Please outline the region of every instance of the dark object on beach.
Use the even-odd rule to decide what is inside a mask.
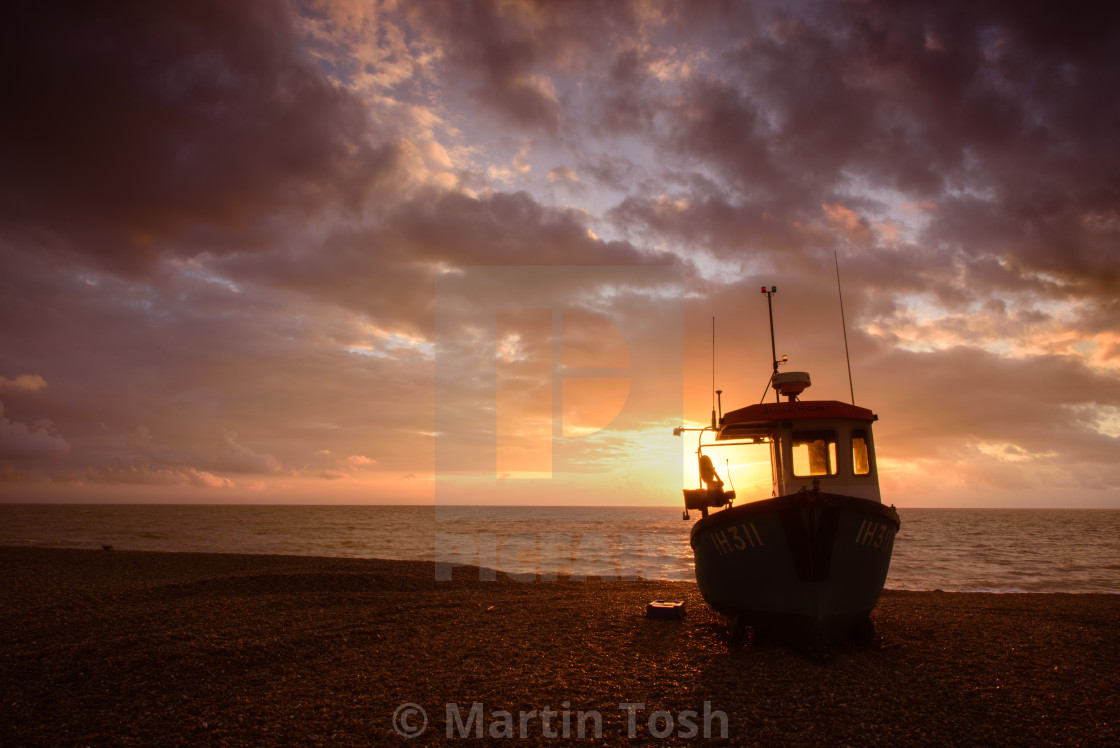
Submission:
[[[732,643],[743,641],[747,625],[820,650],[842,634],[855,641],[868,641],[875,633],[870,616],[882,593],[900,520],[894,508],[881,504],[871,424],[879,417],[868,409],[837,401],[802,401],[797,398],[811,383],[806,372],[777,372],[786,357],[779,361],[774,350],[771,312],[773,371],[766,388],[774,387],[775,402],[750,405],[717,417],[714,407],[711,427],[674,430],[701,432],[697,451],[701,488],[684,490],[685,520],[690,509],[702,512],[690,535],[699,590],[710,606],[730,618]],[[766,444],[770,453],[772,494],[734,507],[735,492],[725,490],[705,449]],[[712,431],[715,442],[703,443],[703,434]],[[777,288],[763,288],[769,299]]]
[[[646,609],[646,618],[657,619],[678,620],[683,618],[685,614],[685,605],[683,600],[656,600],[647,604]]]
[[[110,551],[114,548],[113,547],[112,545],[102,545],[101,548],[106,551]]]

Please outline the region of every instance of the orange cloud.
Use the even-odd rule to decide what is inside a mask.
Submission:
[[[11,380],[0,375],[0,390],[16,390],[32,392],[46,388],[47,384],[45,380],[39,375],[20,375]]]
[[[839,203],[827,203],[820,205],[826,216],[826,221],[833,230],[845,234],[851,241],[865,242],[870,240],[871,235],[867,220],[859,216],[852,210]]]

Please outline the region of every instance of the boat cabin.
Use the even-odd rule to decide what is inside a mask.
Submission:
[[[728,412],[721,417],[716,434],[716,442],[740,444],[769,444],[774,497],[813,489],[881,502],[871,425],[878,417],[868,409],[839,401],[801,401],[796,398],[809,384],[809,375],[803,372],[789,372],[775,376],[774,387],[778,393],[787,397],[787,402],[760,403]]]
[[[770,443],[773,495],[778,496],[818,487],[824,491],[877,501],[881,501],[876,469],[871,424],[877,418],[870,410],[836,401],[801,401],[789,403],[770,403],[749,406],[726,414],[716,436],[717,441]]]

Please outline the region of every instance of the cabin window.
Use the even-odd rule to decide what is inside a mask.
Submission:
[[[793,474],[797,477],[823,475],[834,475],[837,471],[837,445],[835,432],[824,430],[814,431],[794,431],[792,437]]]
[[[853,472],[858,475],[866,475],[870,473],[869,445],[866,429],[853,429],[851,434],[852,444]]]

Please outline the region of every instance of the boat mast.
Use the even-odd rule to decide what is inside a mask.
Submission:
[[[836,269],[836,274],[839,299],[846,359],[849,380],[851,401],[853,405],[855,404],[854,395],[854,386],[852,380],[852,375],[845,320],[839,269],[838,264],[838,254],[834,249],[834,261]]]
[[[773,378],[777,375],[779,368],[779,362],[776,355],[776,351],[774,330],[772,304],[772,295],[777,292],[776,286],[772,286],[768,288],[765,286],[761,287],[762,293],[767,294],[769,315],[773,368],[771,382],[773,382]],[[780,402],[780,395],[775,388],[775,398],[776,402]]]
[[[713,394],[711,420],[711,428],[715,431],[718,427],[717,419],[716,402],[715,373],[715,323],[716,319],[714,315],[712,318],[712,392]]]

